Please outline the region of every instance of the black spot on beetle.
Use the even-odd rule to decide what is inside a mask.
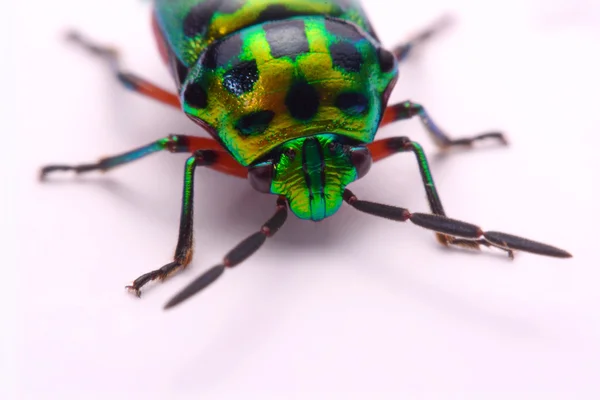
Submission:
[[[331,54],[332,60],[334,65],[349,72],[359,72],[362,64],[362,57],[356,47],[350,43],[346,42],[341,42],[332,44],[329,49]]]
[[[263,133],[268,127],[275,115],[274,111],[267,110],[263,110],[249,114],[244,116],[237,122],[236,127],[243,135],[254,135]]]
[[[298,55],[309,51],[309,47],[308,40],[306,36],[304,21],[298,20],[287,20],[285,21],[277,22],[266,24],[264,27],[267,41],[270,47],[271,55],[275,58],[287,56],[294,57]]]
[[[332,34],[342,39],[353,41],[357,41],[363,39],[364,37],[363,35],[356,26],[345,21],[336,19],[325,19],[325,25],[326,29]]]
[[[366,112],[368,108],[368,99],[363,94],[354,92],[347,93],[343,93],[338,96],[335,103],[335,106],[340,109],[347,114],[352,115],[360,115]]]
[[[251,61],[243,62],[235,66],[225,73],[223,80],[223,86],[231,93],[237,96],[239,96],[252,90],[256,81],[258,81],[259,73],[255,59]]]
[[[184,97],[185,103],[195,108],[200,109],[206,108],[207,104],[207,94],[205,90],[199,83],[195,82],[191,82],[185,87]]]
[[[315,116],[319,107],[319,95],[316,89],[312,86],[305,82],[298,82],[292,86],[287,95],[285,101],[286,106],[293,118],[303,120],[307,120]]]
[[[174,64],[175,62],[174,68],[176,76],[177,81],[179,86],[183,84],[188,75],[189,71],[188,67],[183,64],[176,56],[172,57],[175,59]]]
[[[202,35],[206,33],[208,26],[214,15],[214,13],[219,7],[220,0],[206,0],[193,7],[183,21],[183,26],[184,34],[189,37],[194,37],[198,35]]]
[[[223,66],[229,63],[241,53],[243,43],[240,35],[234,35],[220,42],[218,42],[208,47],[202,59],[202,65],[210,69],[215,69],[216,67]]]
[[[389,51],[383,48],[379,48],[378,51],[378,58],[381,71],[385,73],[393,70],[395,63],[395,56]]]

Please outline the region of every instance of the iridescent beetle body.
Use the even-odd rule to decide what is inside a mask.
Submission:
[[[507,144],[502,134],[495,132],[454,140],[437,127],[421,105],[407,101],[388,106],[388,99],[397,79],[399,63],[405,60],[414,46],[425,41],[436,32],[437,27],[430,28],[390,51],[383,48],[363,10],[357,1],[283,0],[154,0],[153,27],[160,51],[174,78],[177,93],[171,93],[120,68],[116,51],[90,42],[75,33],[71,38],[92,52],[110,61],[119,80],[128,88],[170,105],[181,107],[186,115],[210,133],[214,140],[194,136],[172,135],[143,147],[93,164],[47,166],[42,171],[42,177],[55,170],[72,170],[79,173],[95,170],[106,170],[162,150],[193,153],[186,163],[179,238],[173,262],[139,277],[129,288],[139,295],[141,287],[151,280],[164,278],[190,263],[193,246],[193,186],[196,166],[204,166],[247,179],[256,190],[278,196],[276,213],[262,228],[235,247],[222,262],[199,277],[168,303],[169,308],[206,287],[220,276],[226,268],[235,266],[252,254],[284,224],[288,206],[298,218],[318,221],[333,215],[345,201],[360,211],[397,221],[408,221],[435,232],[441,244],[477,248],[481,245],[506,250],[511,258],[515,249],[555,257],[570,257],[569,253],[554,247],[500,232],[485,232],[477,226],[446,217],[422,147],[404,136],[374,141],[378,128],[389,123],[418,116],[438,147],[467,146],[478,140],[491,139]],[[432,214],[412,213],[402,208],[358,200],[345,186],[369,172],[371,163],[401,152],[412,152],[417,159]]]
[[[157,0],[155,22],[158,40],[180,90],[181,102],[187,115],[205,127],[242,166],[251,166],[284,143],[290,148],[301,148],[308,138],[307,146],[316,139],[312,153],[315,163],[323,162],[337,168],[328,168],[336,174],[325,174],[322,184],[318,176],[307,186],[279,178],[280,172],[275,175],[268,192],[287,196],[293,212],[300,218],[320,220],[333,214],[341,207],[343,188],[358,177],[356,170],[340,149],[328,145],[337,143],[356,144],[372,142],[384,110],[391,85],[397,74],[395,59],[387,52],[381,58],[380,46],[359,4],[312,0],[294,1],[221,1]]]

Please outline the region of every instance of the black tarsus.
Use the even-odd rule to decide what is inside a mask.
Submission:
[[[193,281],[173,297],[163,308],[167,309],[174,307],[202,290],[217,279],[224,272],[225,268],[230,268],[239,264],[257,251],[264,243],[268,237],[272,237],[283,225],[287,218],[287,204],[284,197],[279,197],[277,201],[277,210],[273,216],[263,225],[259,231],[251,235],[241,242],[228,253],[224,258],[222,263],[212,268],[205,272]]]
[[[57,171],[73,171],[78,174],[95,170],[103,170],[104,168],[101,161],[93,164],[67,165],[50,165],[43,167],[40,171],[39,179],[44,180],[48,174]]]
[[[573,257],[570,253],[559,248],[509,234],[492,231],[486,232],[476,225],[434,214],[412,213],[403,208],[358,200],[352,192],[346,189],[344,193],[344,200],[353,207],[366,213],[397,221],[404,221],[409,220],[418,226],[444,234],[461,237],[466,239],[457,238],[449,244],[458,244],[469,247],[470,246],[483,245],[500,249],[508,252],[512,259],[514,249],[536,254],[560,258],[568,258]]]

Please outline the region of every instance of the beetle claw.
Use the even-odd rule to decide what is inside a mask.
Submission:
[[[137,297],[140,298],[141,296],[141,292],[139,289],[132,285],[129,285],[125,287],[129,292],[133,294]]]

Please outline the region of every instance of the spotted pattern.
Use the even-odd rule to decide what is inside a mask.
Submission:
[[[185,102],[194,108],[203,109],[207,107],[208,100],[206,90],[198,83],[194,82],[190,82],[185,88],[184,97]]]
[[[359,72],[362,64],[362,57],[356,46],[347,42],[333,43],[329,48],[333,64],[337,67],[349,72]]]
[[[206,0],[195,5],[189,12],[183,22],[183,32],[188,37],[192,37],[206,33],[209,24],[213,17],[214,11],[218,8],[219,0]]]
[[[289,8],[282,4],[274,4],[266,7],[258,16],[255,21],[255,24],[259,24],[272,21],[278,21],[304,15],[316,15],[313,13],[308,13],[304,10],[300,11],[293,10]]]
[[[365,113],[368,109],[368,100],[366,96],[360,93],[352,92],[343,93],[338,96],[335,103],[335,106],[343,111],[347,114],[357,116]]]
[[[319,107],[319,94],[313,86],[303,81],[293,84],[288,93],[285,100],[286,106],[293,117],[299,120],[305,121],[310,119],[316,115]]]
[[[207,68],[214,69],[219,66],[223,66],[231,62],[238,57],[242,49],[242,38],[238,35],[234,35],[209,47],[202,57],[202,65]]]
[[[245,93],[249,92],[253,89],[255,82],[259,79],[259,74],[256,61],[252,60],[238,64],[225,73],[223,80],[223,86],[231,93],[237,96],[240,96]]]
[[[194,0],[153,0],[157,22],[167,42],[177,56],[186,66],[191,67],[199,58],[208,46],[247,27],[259,25],[263,23],[283,20],[295,17],[322,16],[330,17],[355,24],[376,39],[376,35],[358,1],[351,0]],[[349,29],[349,34],[356,37]]]
[[[357,0],[154,0],[157,35],[163,39],[163,56],[170,64],[171,71],[180,84],[182,107],[189,117],[208,131],[231,155],[236,162],[252,171],[259,165],[261,170],[250,175],[259,190],[285,196],[292,212],[301,218],[317,221],[336,213],[343,201],[344,187],[364,173],[369,153],[363,145],[373,141],[390,93],[397,77],[397,65],[392,54],[383,50]]]
[[[337,37],[352,41],[357,41],[363,39],[364,35],[360,32],[356,26],[345,21],[338,19],[328,19],[325,23],[326,30]]]
[[[305,23],[301,20],[292,20],[290,21],[281,21],[265,24],[264,29],[272,57],[277,58],[286,56],[293,57],[309,51],[309,45],[305,30]]]
[[[191,8],[183,22],[183,30],[186,36],[193,37],[206,34],[209,27],[210,23],[214,18],[216,13],[225,14],[232,14],[239,10],[243,5],[245,1],[237,0],[206,0],[200,2]]]
[[[296,139],[326,133],[334,134],[356,143],[367,143],[373,139],[383,112],[385,88],[390,88],[397,72],[393,63],[389,72],[382,72],[380,44],[361,27],[341,18],[305,15],[282,21],[270,21],[234,32],[211,43],[189,69],[183,90],[189,87],[189,93],[182,95],[183,109],[190,118],[200,124],[223,145],[238,163],[249,167],[272,151],[280,152],[281,144]],[[321,0],[289,0],[285,8],[294,11],[300,10],[299,5],[309,1],[314,10],[326,3]],[[237,12],[227,15],[219,11],[215,15],[237,21]],[[285,13],[282,8],[272,7],[267,11],[282,17]],[[246,0],[242,8],[246,10],[257,4],[252,0]],[[255,18],[268,7],[255,7]],[[262,0],[261,4],[276,5],[278,0]]]
[[[244,116],[240,119],[236,125],[236,127],[241,134],[246,136],[251,135],[255,135],[263,133],[271,122],[276,114],[272,111],[268,110],[262,110]]]

